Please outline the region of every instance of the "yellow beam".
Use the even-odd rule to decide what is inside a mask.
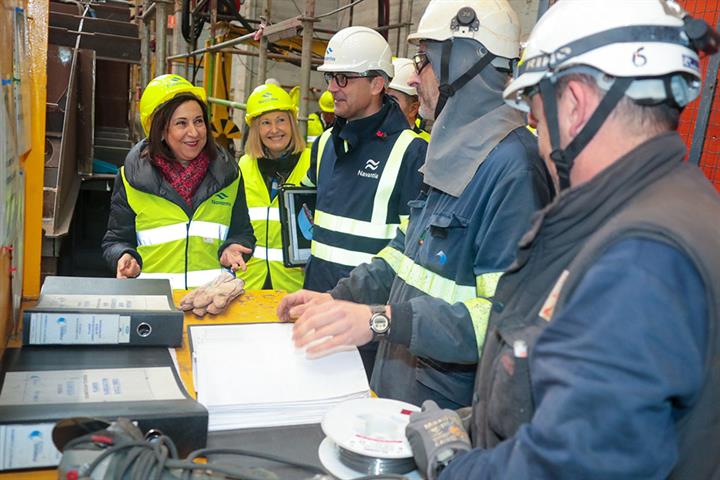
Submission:
[[[28,19],[28,55],[26,59],[29,63],[31,94],[31,150],[22,158],[22,164],[25,174],[25,199],[23,278],[23,297],[28,298],[37,298],[40,290],[40,270],[42,234],[42,222],[45,134],[48,31],[49,3],[45,0],[26,0],[26,8]]]

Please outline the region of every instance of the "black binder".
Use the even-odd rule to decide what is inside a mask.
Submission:
[[[167,400],[89,402],[9,405],[0,405],[0,432],[11,427],[17,432],[17,425],[34,427],[29,429],[37,438],[29,443],[35,448],[45,448],[45,457],[30,465],[20,459],[29,450],[20,446],[21,441],[29,444],[25,438],[15,438],[15,448],[23,448],[15,456],[15,463],[9,453],[11,446],[8,438],[0,437],[0,444],[3,448],[4,463],[0,463],[0,470],[8,470],[54,466],[60,458],[57,452],[49,456],[47,437],[44,445],[42,435],[46,436],[50,426],[60,419],[76,417],[94,417],[110,421],[123,417],[136,421],[143,433],[155,428],[172,439],[183,457],[192,451],[206,446],[208,429],[208,413],[204,406],[188,396],[173,365],[172,359],[167,349],[155,347],[123,348],[80,347],[69,349],[45,347],[25,347],[21,349],[7,349],[3,357],[1,379],[4,388],[8,372],[45,372],[49,371],[165,367],[169,367],[183,398]]]
[[[50,276],[45,279],[37,306],[24,310],[23,319],[23,345],[108,345],[131,346],[156,346],[179,347],[182,343],[183,313],[174,306],[169,279],[124,279]],[[149,299],[156,305],[161,305],[160,309],[148,308],[143,299]]]

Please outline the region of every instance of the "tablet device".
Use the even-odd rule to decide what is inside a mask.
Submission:
[[[282,186],[279,199],[281,228],[283,247],[283,262],[286,267],[296,267],[305,265],[310,256],[313,226],[313,221],[316,204],[316,189],[304,187]]]

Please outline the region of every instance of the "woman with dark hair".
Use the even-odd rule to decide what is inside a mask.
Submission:
[[[256,243],[249,217],[244,190],[237,163],[208,136],[209,122],[205,91],[176,74],[158,76],[148,84],[140,100],[140,114],[143,128],[148,137],[133,147],[116,178],[107,230],[103,242],[104,257],[115,271],[117,278],[168,278],[174,289],[190,289],[206,283],[221,273],[221,267],[244,271]]]

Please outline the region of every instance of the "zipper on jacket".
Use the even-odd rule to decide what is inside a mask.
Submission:
[[[189,230],[192,219],[186,224],[186,228],[185,251],[185,266],[184,270],[185,290],[188,290],[188,261],[189,239]]]
[[[270,285],[273,289],[273,279],[271,273],[269,259],[269,221],[270,211],[271,205],[269,205],[266,210],[266,229],[265,235],[266,233],[265,239],[266,237],[265,246],[266,256],[265,258],[267,270],[266,277],[270,279]],[[262,283],[265,284],[265,282]]]

